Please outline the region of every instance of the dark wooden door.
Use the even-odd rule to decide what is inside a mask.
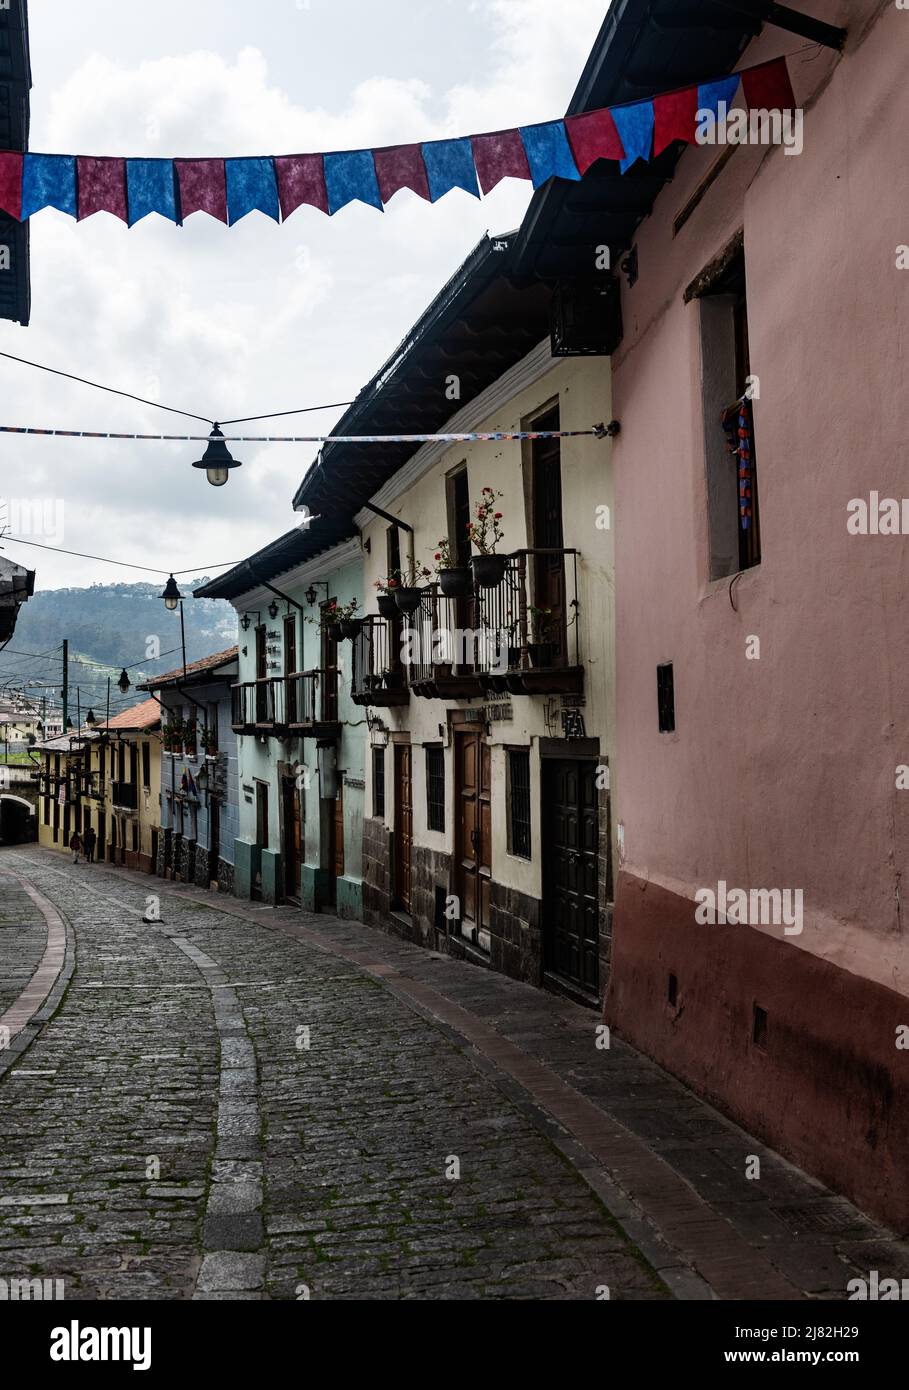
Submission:
[[[267,657],[267,631],[265,625],[258,625],[255,630],[256,658],[256,686],[255,691],[256,723],[266,723],[268,719],[268,688],[266,680],[268,674]]]
[[[296,631],[296,615],[288,615],[284,621],[284,638],[283,649],[285,678],[296,674],[297,670]],[[297,710],[298,706],[297,691],[298,682],[287,679],[285,683],[286,687],[286,716],[288,724],[294,724],[298,722]]]
[[[282,778],[285,896],[297,901],[300,890],[300,873],[302,858],[302,823],[299,796],[294,775],[289,775]]]
[[[334,868],[335,879],[344,876],[345,871],[344,836],[343,784],[339,778],[335,803]]]
[[[591,995],[598,994],[599,909],[598,904],[598,847],[599,823],[595,760],[547,759],[543,761],[542,795],[543,857],[543,893],[544,969]]]
[[[394,750],[395,791],[394,867],[395,873],[395,894],[398,904],[406,911],[411,911],[412,891],[412,870],[411,866],[413,833],[411,766],[411,749],[409,745],[396,744]]]
[[[331,598],[327,603],[322,605],[321,648],[321,661],[322,673],[320,677],[321,687],[320,707],[315,716],[325,722],[333,722],[337,720],[337,682],[338,648],[337,640],[328,633],[327,610],[330,604],[337,601]]]
[[[490,750],[480,731],[459,731],[455,735],[456,892],[460,902],[461,931],[467,938],[488,949],[489,941],[491,862],[491,773]]]
[[[107,856],[106,833],[106,813],[99,810],[98,817],[98,835],[96,849],[96,858],[100,861],[104,861]]]
[[[560,441],[556,439],[532,441],[533,548],[547,552],[533,556],[533,605],[544,612],[532,617],[530,640],[552,642],[552,665],[560,666],[566,664],[566,593],[563,550],[564,546],[560,452]],[[534,428],[541,430],[559,430],[559,411],[557,407],[534,421]]]
[[[218,882],[220,851],[220,803],[215,795],[211,795],[209,807],[209,861],[208,866],[209,882]]]

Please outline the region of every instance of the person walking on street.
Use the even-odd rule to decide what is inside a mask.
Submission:
[[[94,863],[94,858],[97,836],[93,827],[89,826],[85,833],[84,843],[86,862],[90,864]]]
[[[82,840],[77,830],[72,833],[69,843],[69,847],[72,852],[72,864],[78,864],[80,855],[83,849],[83,845]]]

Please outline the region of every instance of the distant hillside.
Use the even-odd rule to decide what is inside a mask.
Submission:
[[[70,655],[69,676],[74,717],[76,686],[83,690],[82,710],[90,704],[105,708],[107,675],[113,677],[112,711],[143,697],[132,690],[124,701],[115,686],[122,667],[134,668],[129,673],[133,684],[181,665],[180,613],[167,611],[161,599],[163,582],[152,584],[95,584],[89,587],[38,591],[21,607],[13,639],[0,655],[0,685],[22,689],[29,681],[32,692],[58,696],[62,678],[62,641],[68,638]],[[186,658],[188,663],[232,645],[237,639],[236,612],[226,601],[188,598],[184,603]],[[152,638],[157,638],[162,656],[156,660],[144,657]],[[181,592],[187,597],[204,579],[180,580]]]

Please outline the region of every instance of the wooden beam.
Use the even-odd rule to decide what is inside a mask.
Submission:
[[[841,50],[844,44],[847,31],[770,0],[714,0],[715,4],[725,9],[733,10],[746,17],[760,20],[831,48]]]

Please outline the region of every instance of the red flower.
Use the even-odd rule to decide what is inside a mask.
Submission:
[[[499,520],[497,519],[502,519],[503,514],[501,512],[498,512],[494,513],[494,519]]]
[[[441,559],[441,555],[438,551],[434,554],[434,558],[437,562]]]

